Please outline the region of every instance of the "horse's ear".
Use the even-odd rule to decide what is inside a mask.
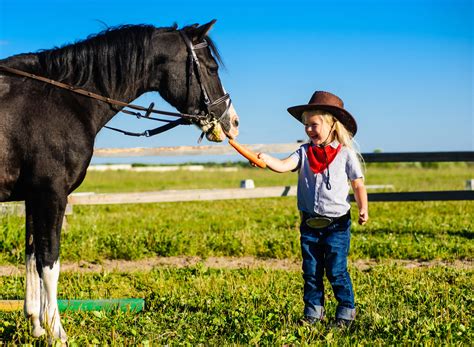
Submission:
[[[205,38],[208,33],[212,28],[216,22],[218,20],[214,19],[208,23],[201,26],[197,28],[196,29],[194,33],[195,37],[198,40],[196,41],[201,41]]]

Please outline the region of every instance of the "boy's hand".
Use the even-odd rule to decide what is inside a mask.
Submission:
[[[278,158],[272,156],[266,153],[260,152],[256,154],[259,161],[265,163],[266,167],[275,172],[281,173],[290,171],[295,169],[298,163],[291,157],[282,160]],[[253,163],[252,166],[256,166]]]
[[[361,226],[362,225],[366,224],[369,218],[368,213],[368,211],[363,209],[359,211],[359,217],[358,222]]]
[[[251,166],[257,166],[264,169],[268,166],[267,165],[264,161],[260,160],[257,156],[257,154],[241,145],[237,142],[234,140],[229,138],[228,142],[233,148],[243,156],[249,160],[253,165]]]
[[[257,158],[262,160],[264,163],[268,164],[266,160],[267,158],[268,160],[268,155],[264,153],[259,152],[258,154],[257,152]],[[257,165],[251,161],[249,161],[250,165],[254,167],[257,167]]]
[[[257,157],[265,162],[267,162],[268,161],[269,155],[265,154],[267,153],[261,153],[260,151],[257,155]]]

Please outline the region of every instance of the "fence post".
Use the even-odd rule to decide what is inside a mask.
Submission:
[[[474,179],[469,179],[471,180],[466,180],[466,190],[474,190]]]
[[[249,189],[251,189],[255,188],[255,185],[253,180],[251,179],[245,179],[247,180],[242,180],[240,183],[240,188]]]

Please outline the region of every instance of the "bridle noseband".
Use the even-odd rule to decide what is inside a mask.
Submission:
[[[107,103],[112,106],[119,106],[124,108],[118,111],[135,116],[139,119],[142,118],[169,123],[162,126],[139,133],[131,132],[107,126],[103,127],[117,131],[129,136],[144,136],[148,137],[156,135],[180,125],[199,124],[203,131],[199,140],[200,141],[206,132],[214,126],[221,122],[222,118],[228,113],[231,105],[230,95],[227,93],[215,100],[211,101],[209,94],[202,80],[202,75],[201,66],[195,50],[209,47],[206,40],[194,46],[183,30],[179,30],[180,35],[183,39],[186,45],[188,53],[187,91],[189,105],[190,90],[193,75],[195,75],[199,84],[204,102],[205,112],[203,110],[198,114],[189,114],[177,112],[171,112],[154,109],[153,101],[148,107],[145,107],[124,102],[107,97],[76,87],[57,81],[3,65],[0,65],[0,70],[21,76],[44,82],[69,91],[78,94]],[[211,110],[211,108],[226,101],[226,108],[222,114],[217,118]],[[151,113],[180,118],[176,120],[150,117]],[[135,111],[125,110],[126,107]],[[145,112],[145,114],[138,112],[139,111]]]

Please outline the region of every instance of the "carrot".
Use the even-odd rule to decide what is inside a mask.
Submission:
[[[256,165],[261,168],[266,168],[266,163],[262,160],[257,157],[257,154],[246,148],[241,145],[235,141],[231,139],[229,139],[229,144],[235,149],[242,155],[250,161]]]

